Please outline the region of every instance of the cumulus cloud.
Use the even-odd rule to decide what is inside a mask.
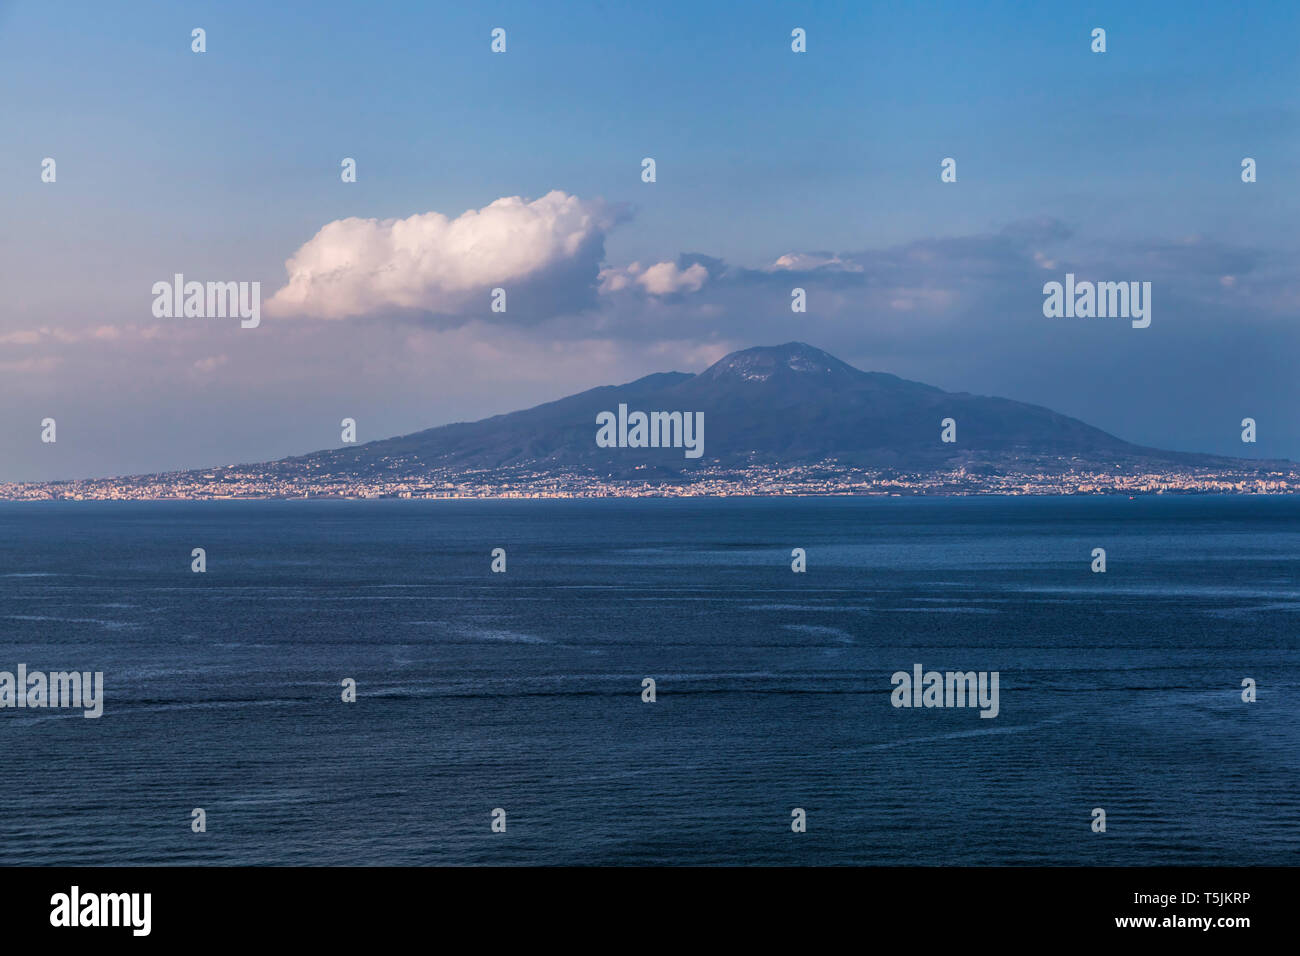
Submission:
[[[636,281],[649,293],[655,295],[664,295],[687,291],[698,291],[708,277],[708,271],[701,264],[694,264],[683,271],[673,262],[661,262],[647,269]]]
[[[638,261],[624,267],[608,267],[599,272],[600,291],[607,294],[621,291],[636,285],[650,295],[663,296],[686,292],[698,292],[709,278],[709,269],[697,262],[683,268],[677,263],[666,261],[643,268]]]
[[[267,302],[268,315],[299,315],[331,319],[407,310],[443,316],[487,312],[488,291],[499,286],[514,294],[520,288],[538,295],[508,299],[508,313],[530,315],[580,306],[593,292],[606,234],[622,217],[622,211],[599,200],[587,201],[557,190],[530,202],[518,196],[499,199],[478,210],[469,210],[452,220],[436,211],[387,220],[351,218],[329,222],[285,262],[289,281]]]
[[[771,267],[776,270],[803,271],[812,271],[820,269],[832,269],[853,272],[861,272],[864,268],[858,263],[847,261],[832,253],[818,252],[792,253],[781,255]]]

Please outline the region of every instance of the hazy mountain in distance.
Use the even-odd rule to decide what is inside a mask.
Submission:
[[[531,408],[470,423],[451,424],[401,436],[267,463],[268,472],[309,470],[313,475],[488,471],[525,468],[541,471],[583,471],[605,476],[669,479],[702,467],[783,466],[836,460],[845,467],[927,471],[973,462],[994,467],[1030,456],[1073,459],[1105,466],[1143,462],[1173,466],[1254,465],[1260,462],[1164,451],[1134,445],[1084,423],[1042,407],[1000,398],[951,392],[884,373],[861,371],[810,345],[794,342],[733,352],[697,375],[675,372],[653,374],[623,385],[599,387]],[[703,412],[705,425],[702,457],[687,459],[682,448],[603,448],[596,443],[598,412],[617,412],[621,403],[630,411]],[[956,443],[941,442],[941,422],[948,417],[956,421]]]

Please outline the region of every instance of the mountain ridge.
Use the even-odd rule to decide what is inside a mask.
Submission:
[[[701,466],[736,467],[758,464],[781,466],[833,460],[850,467],[927,471],[973,458],[990,460],[1027,455],[1064,457],[1103,465],[1141,461],[1189,466],[1231,462],[1240,468],[1263,461],[1162,450],[1138,445],[1045,407],[998,397],[950,391],[883,372],[866,372],[804,342],[792,342],[731,352],[700,373],[656,372],[620,385],[603,385],[528,408],[475,421],[451,423],[398,436],[276,460],[267,467],[301,464],[346,468],[351,474],[393,469],[394,465],[449,472],[483,472],[505,468],[582,469],[612,477],[631,477],[648,469],[684,475]],[[679,448],[599,448],[596,443],[596,414],[617,411],[620,404],[632,411],[703,412],[706,426],[703,454],[698,460],[686,459]],[[940,441],[941,422],[949,417],[956,422],[956,442]]]
[[[1246,459],[1143,447],[1043,406],[943,389],[883,372],[866,372],[804,342],[791,342],[731,352],[700,373],[656,372],[619,385],[599,386],[520,410],[265,462],[120,477],[0,485],[0,499],[174,499],[353,497],[567,497],[897,494],[1300,493],[1300,468],[1286,460]],[[635,439],[653,431],[666,447],[645,447]],[[955,442],[941,440],[946,425],[955,430]],[[636,411],[648,414],[650,423],[635,424]]]

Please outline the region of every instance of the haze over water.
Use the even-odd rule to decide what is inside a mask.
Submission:
[[[1292,498],[1061,498],[503,501],[315,501],[172,503],[0,503],[0,669],[104,671],[104,717],[87,721],[78,710],[0,710],[0,745],[11,795],[0,810],[0,864],[1282,864],[1296,861],[1300,737],[1293,704],[1300,685],[1300,502]],[[982,720],[977,709],[894,709],[889,676],[919,663],[927,670],[1000,671],[1000,715]],[[507,573],[489,573],[491,549],[507,550]],[[792,808],[807,809],[808,833],[790,832]],[[340,702],[341,679],[356,678],[358,703]],[[1107,573],[1090,573],[1092,548],[1107,549]],[[192,808],[206,808],[208,833],[190,832]],[[492,808],[507,809],[507,833],[489,831]],[[790,571],[793,547],[807,549],[808,573]],[[207,549],[207,573],[190,572],[192,548]],[[1107,809],[1107,833],[1090,832],[1092,808]],[[1259,701],[1242,703],[1241,680],[1258,681]],[[641,702],[642,678],[657,680],[657,702]]]

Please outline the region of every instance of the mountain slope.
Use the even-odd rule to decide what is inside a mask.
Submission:
[[[1103,465],[1139,461],[1185,466],[1237,460],[1146,449],[1048,409],[1005,399],[950,392],[887,374],[861,371],[810,345],[796,342],[733,352],[700,374],[657,373],[623,385],[596,388],[530,409],[271,463],[267,468],[360,475],[387,473],[472,472],[525,468],[537,471],[580,471],[616,477],[676,476],[701,467],[786,466],[836,459],[843,466],[924,471],[970,462],[995,463],[1025,456],[1074,458]],[[631,411],[703,412],[705,425],[703,457],[690,460],[681,448],[601,448],[596,441],[598,412],[617,412],[621,403]],[[942,419],[956,421],[956,443],[940,441]]]

